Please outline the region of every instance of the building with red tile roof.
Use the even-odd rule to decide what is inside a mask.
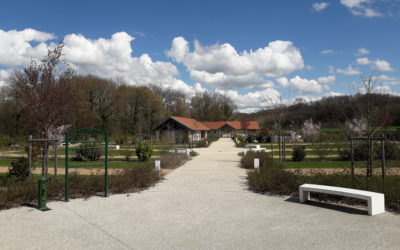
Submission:
[[[246,134],[249,132],[255,132],[261,129],[257,121],[229,121],[207,122],[199,122],[194,119],[184,117],[172,116],[155,128],[157,139],[162,139],[176,143],[197,142],[208,137],[230,137],[234,134]]]

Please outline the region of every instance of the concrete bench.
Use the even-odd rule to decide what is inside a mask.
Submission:
[[[380,214],[385,212],[385,201],[384,194],[380,193],[373,192],[354,189],[338,187],[321,185],[309,184],[304,184],[299,187],[299,199],[301,203],[303,203],[310,199],[310,192],[317,193],[331,194],[334,195],[343,196],[365,200],[367,200],[368,204],[368,213],[370,216]]]

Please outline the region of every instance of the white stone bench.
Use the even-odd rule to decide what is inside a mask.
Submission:
[[[360,199],[367,200],[368,204],[368,213],[370,216],[380,214],[385,212],[385,201],[384,194],[380,193],[373,192],[354,189],[338,187],[321,185],[309,184],[304,184],[299,187],[299,199],[301,203],[303,203],[310,199],[310,192],[318,193],[322,193],[348,197]]]

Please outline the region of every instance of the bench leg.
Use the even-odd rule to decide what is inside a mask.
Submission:
[[[385,205],[384,196],[381,198],[376,197],[372,198],[369,198],[368,201],[368,214],[371,216],[383,213],[385,212]]]
[[[302,204],[303,203],[310,199],[310,192],[306,191],[303,191],[301,188],[299,191],[299,200]]]

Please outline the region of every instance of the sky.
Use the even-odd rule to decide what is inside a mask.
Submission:
[[[59,42],[64,42],[62,59],[82,75],[92,74],[102,77],[121,80],[132,85],[158,84],[166,88],[173,88],[187,92],[189,96],[206,90],[227,95],[233,99],[241,112],[252,112],[265,108],[267,100],[280,99],[289,103],[295,100],[313,101],[328,96],[357,93],[362,77],[373,76],[377,91],[383,93],[400,94],[400,0],[339,0],[325,1],[291,0],[259,1],[251,0],[241,1],[209,0],[195,1],[174,0],[164,1],[130,1],[126,0],[102,1],[56,1],[2,1],[0,11],[0,85],[6,85],[14,70],[27,66],[32,59],[40,59]]]

